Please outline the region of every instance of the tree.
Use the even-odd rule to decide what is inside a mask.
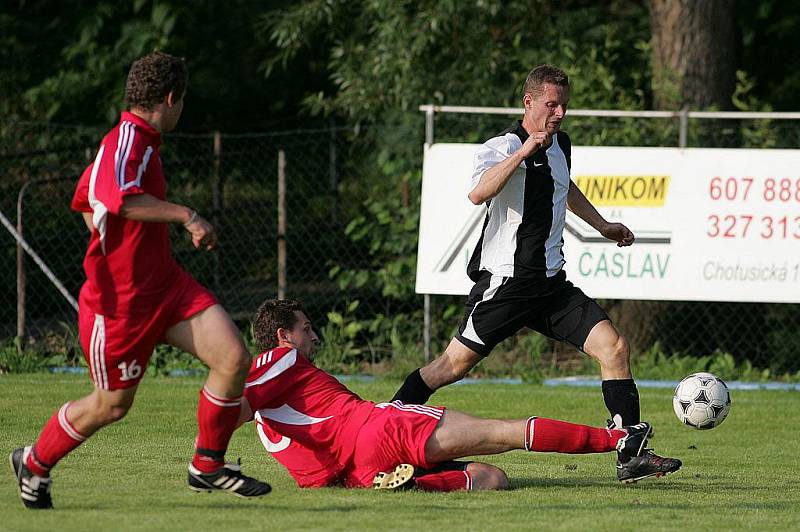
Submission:
[[[333,113],[360,121],[375,122],[389,114],[417,113],[417,105],[424,103],[475,105],[519,105],[521,85],[531,67],[547,61],[565,67],[573,77],[573,105],[594,104],[633,107],[643,104],[643,95],[636,90],[645,86],[646,58],[640,45],[649,39],[646,12],[641,6],[617,0],[603,3],[583,0],[555,3],[547,1],[497,0],[463,1],[407,0],[309,0],[265,15],[265,29],[279,52],[266,60],[269,68],[292,63],[298,53],[322,42],[327,54],[326,71],[333,85],[328,92],[307,92],[306,108],[316,113]]]
[[[259,10],[280,9],[288,0],[273,0],[256,5],[250,0],[171,1],[141,0],[126,2],[107,0],[64,2],[52,0],[21,0],[0,4],[0,117],[54,123],[106,126],[116,120],[122,105],[126,72],[135,59],[155,49],[186,57],[190,79],[187,106],[180,126],[183,131],[201,129],[252,130],[279,123],[285,128],[296,124],[301,94],[306,90],[315,91],[327,85],[324,76],[310,75],[317,62],[300,54],[297,62],[267,79],[260,67],[261,58],[271,53],[272,43],[258,39]]]
[[[685,106],[695,110],[713,107],[720,109],[730,109],[735,83],[735,0],[649,0],[652,35],[652,68],[654,101],[656,108],[673,109]]]

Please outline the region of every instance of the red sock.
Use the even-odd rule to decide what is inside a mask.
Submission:
[[[26,458],[26,465],[33,473],[39,476],[48,476],[51,468],[55,466],[57,462],[82,443],[87,438],[77,431],[67,418],[67,413],[70,403],[65,403],[49,420],[31,449]]]
[[[448,471],[426,474],[415,478],[416,487],[421,490],[428,491],[441,491],[472,490],[472,478],[469,472],[465,470],[457,470],[453,471]]]
[[[232,434],[236,427],[240,411],[241,397],[233,398],[225,398],[214,394],[205,387],[201,390],[197,413],[199,429],[192,465],[197,469],[205,473],[214,472],[224,465],[224,455]]]
[[[617,442],[626,434],[624,430],[597,428],[550,419],[532,417],[527,420],[525,439],[525,449],[529,451],[546,452],[556,452],[574,454],[609,452],[615,450]]]

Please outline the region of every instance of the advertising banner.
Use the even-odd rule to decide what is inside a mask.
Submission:
[[[623,223],[637,235],[634,245],[620,249],[571,212],[567,212],[564,247],[567,277],[594,298],[762,302],[800,302],[800,150],[779,150],[576,147],[572,150],[572,179],[606,219]],[[466,265],[481,233],[486,207],[473,205],[467,198],[476,144],[435,144],[425,151],[416,292],[432,294],[467,294],[472,284],[466,275]]]

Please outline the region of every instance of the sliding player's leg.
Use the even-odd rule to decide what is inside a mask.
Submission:
[[[373,480],[373,488],[380,490],[393,490],[416,489],[424,491],[433,491],[444,492],[464,490],[497,490],[508,489],[509,483],[507,476],[503,470],[495,466],[479,462],[448,461],[437,465],[430,469],[415,468],[409,464],[400,464],[392,471],[378,473]]]
[[[610,452],[623,449],[637,455],[641,453],[651,432],[650,424],[645,423],[620,429],[612,428],[597,428],[545,418],[532,417],[521,420],[498,420],[477,418],[454,410],[446,410],[436,429],[427,440],[425,448],[425,458],[431,462],[442,462],[468,456],[486,454],[496,454],[516,449],[540,452],[556,452],[573,454]]]

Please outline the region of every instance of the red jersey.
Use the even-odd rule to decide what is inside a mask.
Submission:
[[[94,162],[82,173],[72,201],[73,210],[92,213],[93,230],[83,265],[87,278],[84,289],[87,304],[96,313],[109,316],[126,315],[149,308],[151,303],[156,303],[176,276],[177,264],[172,256],[167,224],[129,220],[118,215],[126,195],[147,193],[161,200],[166,200],[166,184],[159,154],[161,134],[143,119],[129,112],[123,112],[119,123],[103,138]]]
[[[254,359],[245,387],[244,395],[253,410],[259,436],[266,449],[286,468],[301,487],[319,487],[342,482],[351,464],[358,433],[370,415],[376,411],[375,403],[364,400],[349,390],[336,379],[314,365],[294,349],[279,347],[263,353]]]

